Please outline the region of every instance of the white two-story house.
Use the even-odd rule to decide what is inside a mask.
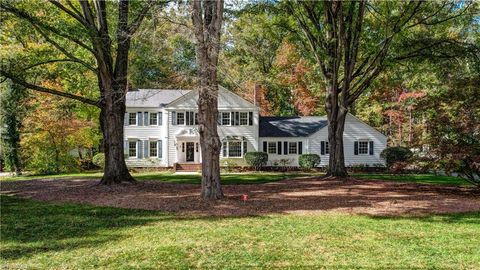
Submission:
[[[198,92],[194,90],[175,90],[141,89],[127,92],[127,108],[125,118],[125,153],[127,165],[131,167],[172,167],[178,164],[198,164],[202,163],[197,124],[197,108]],[[239,165],[243,165],[244,153],[252,151],[263,151],[269,153],[269,166],[287,162],[291,166],[297,166],[299,154],[314,153],[320,155],[322,161],[320,166],[327,166],[329,150],[327,135],[327,122],[325,117],[261,117],[257,106],[220,86],[218,101],[218,130],[222,145],[221,158],[234,161]],[[362,122],[350,114],[347,118],[344,138],[346,165],[364,164],[372,166],[385,163],[380,157],[380,153],[386,146],[386,137],[378,131]]]

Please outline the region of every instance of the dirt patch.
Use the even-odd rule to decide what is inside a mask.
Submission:
[[[261,215],[277,213],[294,213],[311,214],[328,211],[359,214],[378,215],[420,215],[436,213],[473,212],[480,211],[480,195],[471,189],[454,186],[413,184],[383,181],[361,180],[351,179],[347,181],[317,178],[285,180],[266,184],[244,185],[224,185],[224,191],[226,198],[218,202],[206,202],[199,198],[199,185],[165,183],[158,181],[142,181],[135,184],[127,184],[112,186],[97,186],[98,180],[85,179],[71,180],[38,180],[7,182],[1,184],[1,194],[11,194],[43,201],[87,203],[100,206],[168,211],[182,215],[197,216],[232,216]],[[240,199],[242,194],[249,194],[248,202]]]

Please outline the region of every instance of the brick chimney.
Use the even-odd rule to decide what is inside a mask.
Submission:
[[[259,107],[261,106],[260,100],[261,100],[260,92],[261,90],[261,85],[257,84],[255,84],[254,89],[253,95],[253,99],[254,105],[255,105]]]

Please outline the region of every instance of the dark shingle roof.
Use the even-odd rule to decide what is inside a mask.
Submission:
[[[311,116],[301,117],[296,116],[294,117],[260,117],[259,134],[260,137],[307,137],[312,134],[324,127],[328,124],[326,117]]]

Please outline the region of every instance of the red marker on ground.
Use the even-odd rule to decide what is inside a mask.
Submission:
[[[243,201],[247,201],[248,199],[248,195],[246,194],[242,194],[241,197],[242,202]]]

